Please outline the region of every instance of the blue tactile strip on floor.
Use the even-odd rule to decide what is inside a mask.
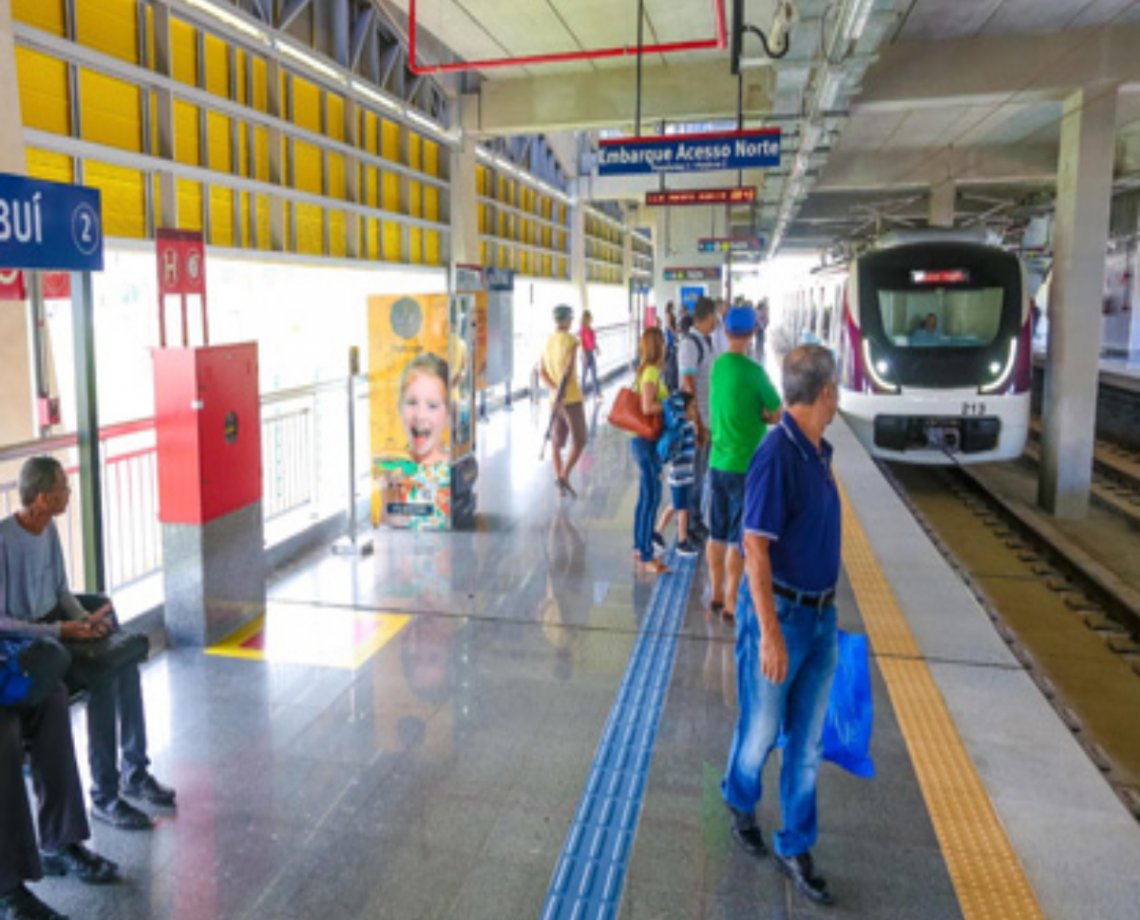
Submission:
[[[686,609],[697,558],[673,556],[672,572],[659,578],[651,596],[643,624],[603,732],[579,804],[554,872],[541,916],[542,920],[609,920],[616,917],[651,762],[653,748],[673,666],[679,629]]]

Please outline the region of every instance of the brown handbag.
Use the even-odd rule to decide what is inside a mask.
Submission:
[[[608,417],[608,422],[615,427],[637,436],[653,441],[658,440],[661,434],[662,418],[660,414],[646,416],[641,407],[641,396],[633,388],[623,387],[618,392],[615,398]]]

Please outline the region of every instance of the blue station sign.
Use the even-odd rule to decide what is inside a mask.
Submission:
[[[86,187],[29,179],[22,176],[0,173],[0,268],[88,271],[98,271],[103,269],[103,237],[101,219],[101,198],[98,190]]]
[[[602,176],[613,175],[652,174],[775,167],[780,164],[781,132],[779,128],[748,131],[606,139],[599,142],[598,174]]]

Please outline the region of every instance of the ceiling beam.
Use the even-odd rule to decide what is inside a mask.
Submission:
[[[1052,184],[1056,177],[1058,150],[1050,145],[956,148],[936,150],[890,150],[845,152],[841,150],[832,153],[812,193],[924,188],[950,180],[958,184],[1033,183]]]
[[[521,134],[627,125],[634,121],[635,101],[633,69],[606,69],[600,71],[555,74],[541,77],[484,81],[475,100],[466,107],[464,129],[475,134]],[[705,120],[736,117],[736,82],[722,61],[646,66],[643,72],[642,120],[645,124],[663,120]],[[744,74],[744,115],[758,118],[771,110],[768,89],[769,78],[765,72],[755,71]]]
[[[1028,35],[977,36],[955,41],[902,43],[883,48],[879,62],[868,71],[853,111],[892,111],[924,106],[978,104],[1063,98],[1076,87],[1108,82],[1140,85],[1140,24],[1121,25]]]

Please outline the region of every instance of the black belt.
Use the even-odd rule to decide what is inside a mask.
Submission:
[[[821,610],[832,605],[835,597],[835,591],[831,590],[821,593],[801,592],[773,583],[773,593],[792,601],[798,605]]]

